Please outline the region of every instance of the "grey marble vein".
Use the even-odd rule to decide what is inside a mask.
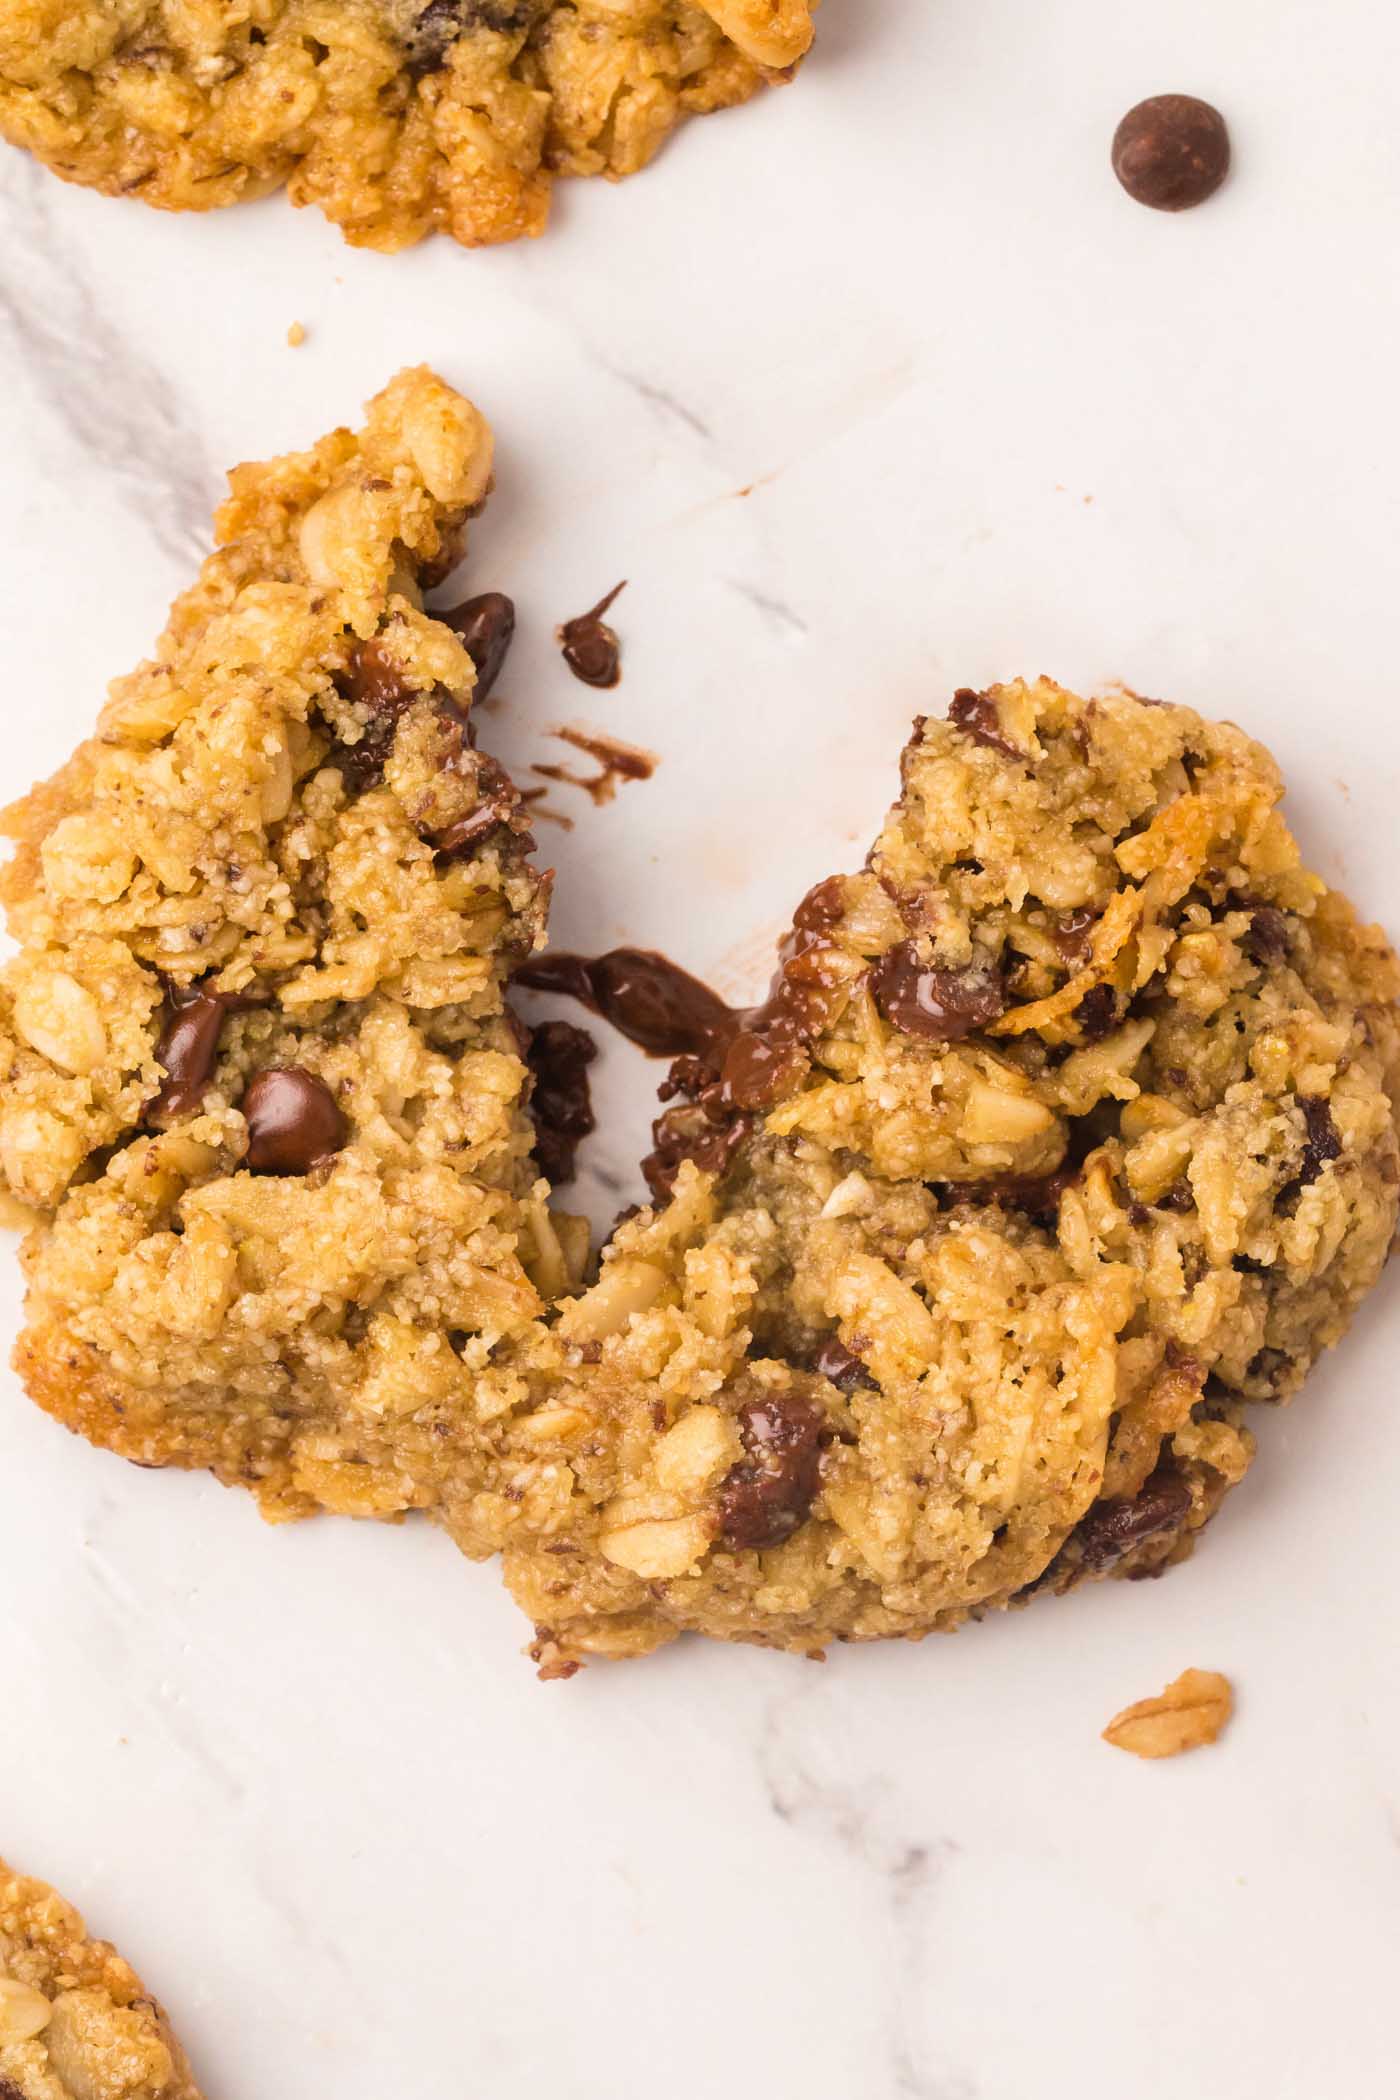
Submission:
[[[810,631],[808,623],[783,600],[740,580],[730,578],[731,587],[761,614],[765,620],[774,630],[795,637],[806,636]]]
[[[209,513],[221,492],[221,480],[207,454],[202,434],[168,377],[124,335],[82,270],[80,259],[56,224],[53,178],[20,155],[6,154],[0,166],[0,341],[9,374],[23,374],[35,400],[85,462],[96,468],[161,549],[183,567],[209,550]]]
[[[870,1879],[886,1923],[890,1946],[884,2028],[887,2052],[886,2091],[892,2100],[975,2100],[977,2085],[964,2068],[943,2062],[928,2038],[934,2012],[928,1956],[928,1926],[940,1881],[960,1849],[951,1838],[929,1838],[900,1827],[896,1807],[880,1774],[820,1769],[812,1751],[819,1738],[810,1701],[800,1696],[772,1710],[763,1736],[762,1772],[772,1813],[784,1824],[847,1855]]]
[[[598,362],[603,370],[634,393],[663,419],[679,423],[707,442],[713,439],[713,431],[703,418],[667,389],[600,356]]]

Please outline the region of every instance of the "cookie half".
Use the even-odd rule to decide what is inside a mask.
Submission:
[[[538,1626],[541,1663],[558,1673],[587,1655],[642,1653],[684,1629],[807,1652],[839,1640],[919,1635],[1089,1576],[1152,1574],[1181,1556],[1252,1458],[1252,1429],[1341,1334],[1384,1264],[1397,1215],[1397,963],[1385,939],[1299,862],[1270,756],[1236,728],[1124,694],[1087,702],[1044,680],[956,696],[950,719],[921,721],[902,759],[902,793],[862,872],[818,885],[799,910],[770,999],[676,1065],[650,1173],[672,1196],[617,1231],[597,1283],[531,1339],[536,1413],[520,1417],[509,1502],[479,1496],[451,1516],[469,1551],[503,1546],[509,1585]]]
[[[393,251],[440,229],[470,247],[542,232],[555,175],[627,176],[643,168],[683,116],[740,104],[766,82],[785,79],[810,46],[815,0],[443,0],[262,0],[237,8],[172,8],[141,0],[0,0],[0,131],[67,180],[170,210],[207,210],[285,186],[294,203],[318,205],[352,243]]]
[[[369,405],[363,431],[337,430],[309,452],[237,469],[217,521],[219,548],[175,608],[153,659],[114,685],[97,733],[60,773],[7,813],[19,849],[2,882],[19,954],[0,978],[0,1171],[41,1220],[24,1248],[30,1294],[16,1364],[35,1399],[66,1425],[142,1464],[204,1467],[251,1490],[274,1518],[326,1508],[381,1516],[434,1499],[440,1421],[451,1422],[454,1463],[468,1463],[491,1412],[491,1352],[581,1271],[586,1229],[549,1215],[532,1162],[523,1035],[505,1006],[510,969],[542,939],[547,889],[510,779],[474,746],[471,700],[500,654],[502,602],[489,596],[436,615],[422,597],[453,565],[491,482],[492,436],[478,412],[425,370],[404,372]]]

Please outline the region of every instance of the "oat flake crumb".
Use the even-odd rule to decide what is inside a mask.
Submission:
[[[1145,1759],[1166,1758],[1215,1742],[1233,1712],[1233,1692],[1229,1680],[1219,1672],[1187,1669],[1158,1696],[1139,1701],[1118,1713],[1103,1732],[1103,1741]]]

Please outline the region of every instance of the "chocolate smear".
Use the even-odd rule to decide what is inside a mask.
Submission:
[[[582,775],[560,764],[534,763],[531,769],[545,779],[578,787],[588,794],[596,806],[604,806],[614,799],[619,783],[651,779],[659,762],[655,754],[607,736],[577,728],[567,727],[550,733],[596,761],[600,769],[595,775]]]

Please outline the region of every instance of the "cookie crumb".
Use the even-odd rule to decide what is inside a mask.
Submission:
[[[1103,1732],[1102,1740],[1143,1759],[1167,1758],[1215,1742],[1233,1712],[1233,1691],[1229,1680],[1222,1673],[1188,1668],[1159,1695],[1136,1702],[1118,1713]]]
[[[288,346],[294,348],[299,347],[305,342],[307,332],[303,324],[299,321],[294,321],[287,330],[286,341]]]

